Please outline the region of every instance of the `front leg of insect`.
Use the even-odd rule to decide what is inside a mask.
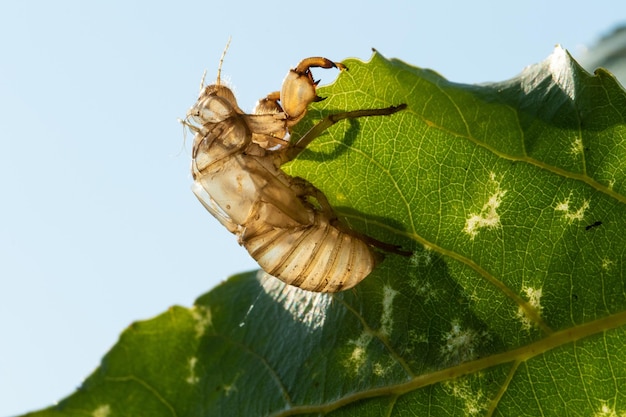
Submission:
[[[346,66],[322,57],[310,57],[302,60],[295,68],[290,70],[283,82],[281,90],[271,93],[266,97],[258,102],[253,113],[258,115],[277,114],[284,115],[285,119],[281,129],[277,129],[270,135],[283,139],[291,127],[298,123],[306,114],[308,107],[311,103],[320,101],[324,99],[316,94],[316,87],[319,82],[314,80],[310,69],[314,67],[327,68],[337,68],[342,71],[347,70]],[[337,113],[328,116],[317,124],[294,144],[289,145],[281,150],[282,164],[293,159],[324,131],[334,124],[342,120],[371,116],[381,116],[390,115],[406,108],[406,103],[395,106],[390,106],[386,108],[367,109]],[[277,141],[254,139],[260,143],[271,143],[270,146],[275,145]]]
[[[303,60],[293,69],[290,70],[283,82],[280,92],[271,93],[265,98],[259,101],[255,110],[257,114],[283,111],[287,116],[286,123],[287,127],[293,126],[301,120],[306,114],[309,105],[310,103],[324,100],[316,94],[316,87],[319,82],[314,80],[310,69],[316,67],[328,69],[331,68],[337,68],[341,70],[347,70],[343,64],[334,62],[322,57],[311,57]],[[279,99],[281,103],[279,106],[278,101]]]
[[[352,111],[329,116],[313,128],[294,145],[288,143],[289,130],[305,116],[309,104],[320,99],[315,92],[317,83],[313,79],[309,68],[314,67],[346,69],[343,65],[324,58],[315,57],[302,60],[285,78],[281,91],[269,95],[258,104],[253,114],[246,114],[238,106],[231,90],[220,84],[219,71],[217,83],[203,88],[197,102],[188,113],[184,122],[195,134],[192,156],[193,191],[210,213],[232,232],[264,270],[287,283],[310,291],[335,292],[353,287],[370,273],[382,257],[371,246],[389,250],[396,248],[353,231],[341,224],[322,192],[303,179],[290,177],[279,166],[293,158],[324,130],[342,119],[369,116],[390,115],[404,108],[404,104],[382,109]]]

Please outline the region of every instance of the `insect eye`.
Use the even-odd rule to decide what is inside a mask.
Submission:
[[[230,117],[234,114],[234,110],[230,103],[224,99],[215,95],[211,95],[201,100],[190,110],[188,115],[197,123],[203,125],[207,123],[218,123]]]

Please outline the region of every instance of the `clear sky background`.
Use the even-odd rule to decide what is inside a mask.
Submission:
[[[352,56],[368,61],[373,46],[386,56],[399,58],[416,66],[432,68],[453,81],[469,83],[504,80],[517,75],[525,66],[545,59],[558,42],[577,56],[626,17],[626,5],[622,0],[568,1],[365,1],[354,2],[322,1],[279,2],[271,1],[177,2],[113,0],[99,2],[61,1],[4,1],[0,7],[0,416],[8,416],[45,407],[70,394],[95,368],[126,326],[135,320],[151,318],[175,304],[190,306],[196,298],[232,274],[257,268],[255,263],[193,196],[189,171],[191,135],[183,142],[183,131],[177,121],[196,100],[201,73],[207,68],[209,81],[214,80],[220,56],[229,36],[233,38],[222,72],[234,87],[241,108],[251,110],[256,100],[277,89],[288,70],[304,57],[321,55],[337,61]],[[323,84],[334,81],[337,71],[316,71]]]

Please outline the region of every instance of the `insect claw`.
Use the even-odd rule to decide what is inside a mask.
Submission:
[[[398,255],[408,257],[413,255],[413,251],[408,251],[403,249],[402,246],[398,245],[394,245],[394,249],[390,251]]]
[[[394,106],[389,107],[391,108],[393,113],[406,109],[408,107],[406,103],[401,103],[401,104]]]

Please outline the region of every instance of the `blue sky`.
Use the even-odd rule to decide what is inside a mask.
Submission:
[[[190,191],[189,165],[191,136],[185,141],[178,120],[195,101],[202,72],[207,68],[209,82],[215,75],[220,55],[230,35],[232,42],[223,66],[223,76],[232,84],[242,109],[251,110],[256,100],[277,89],[288,70],[304,57],[321,55],[337,61],[351,56],[368,60],[373,46],[386,56],[399,58],[416,66],[432,68],[453,81],[469,83],[504,80],[548,56],[559,43],[576,55],[626,18],[626,6],[617,1],[540,1],[509,2],[495,1],[450,2],[386,1],[336,2],[322,1],[294,2],[151,2],[125,1],[89,2],[59,0],[6,2],[0,8],[0,240],[0,417],[42,408],[70,394],[99,364],[100,359],[117,340],[120,332],[133,321],[153,317],[174,304],[190,306],[195,299],[231,274],[257,268],[255,263],[220,224],[206,212]],[[330,70],[314,73],[324,84],[332,82],[338,73]]]

